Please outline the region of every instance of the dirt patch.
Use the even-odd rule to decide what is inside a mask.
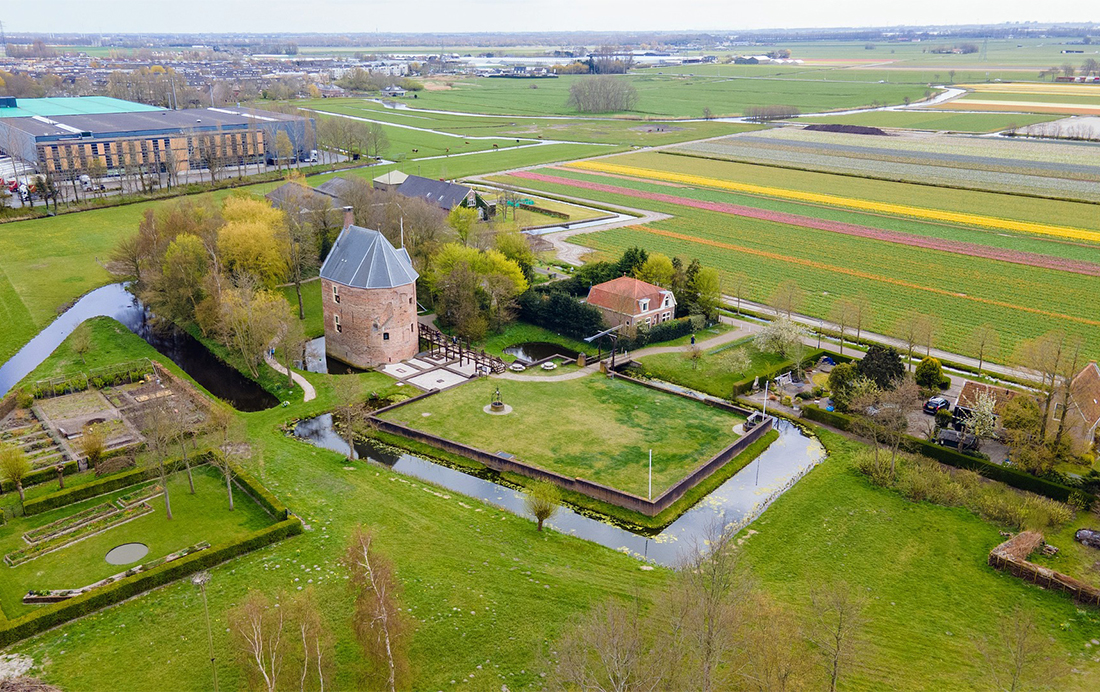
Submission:
[[[429,91],[442,91],[451,90],[453,87],[453,80],[427,79],[423,81],[424,90]]]
[[[33,659],[29,657],[16,654],[10,654],[8,655],[0,655],[0,681],[13,680],[26,674],[33,666]]]

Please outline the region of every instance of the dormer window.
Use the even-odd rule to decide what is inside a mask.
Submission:
[[[639,301],[640,308],[640,312],[645,312],[649,310],[649,299],[643,299]]]
[[[340,303],[340,297],[338,291],[338,287],[335,285],[333,285],[332,288],[333,299],[334,303]]]
[[[669,307],[670,305],[670,296],[667,294],[665,294],[663,302],[663,307]]]

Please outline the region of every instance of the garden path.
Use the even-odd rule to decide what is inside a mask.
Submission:
[[[299,385],[303,391],[303,401],[308,402],[316,398],[316,392],[314,387],[301,374],[291,371],[290,375],[293,381]],[[287,369],[276,361],[271,355],[269,351],[265,351],[264,357],[267,364],[277,372],[283,375],[287,375]]]

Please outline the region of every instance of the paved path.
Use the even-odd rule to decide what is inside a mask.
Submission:
[[[303,376],[295,372],[291,372],[290,375],[293,381],[299,385],[302,389],[304,394],[303,401],[308,402],[316,399],[316,391],[312,384],[307,381]],[[270,351],[265,351],[264,357],[267,364],[274,370],[282,375],[287,375],[287,369],[279,363],[271,356]]]

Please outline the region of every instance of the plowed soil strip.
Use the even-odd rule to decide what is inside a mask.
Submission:
[[[946,239],[927,237],[798,215],[724,203],[709,202],[659,193],[652,193],[616,186],[570,179],[526,171],[514,173],[515,177],[644,199],[664,202],[743,217],[775,222],[801,227],[963,255],[1023,265],[1100,277],[1100,264],[1087,262]]]

